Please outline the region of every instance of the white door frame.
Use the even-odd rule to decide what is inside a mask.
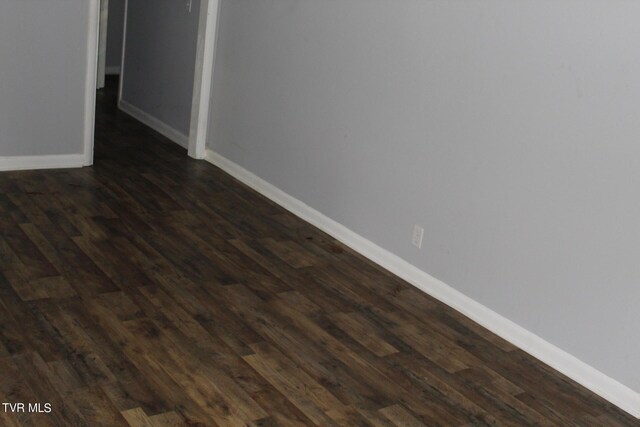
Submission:
[[[188,147],[188,155],[193,158],[203,159],[205,155],[209,120],[209,110],[214,67],[218,21],[219,17],[220,0],[201,0],[198,30],[197,49]],[[98,46],[100,27],[100,0],[90,0],[90,16],[88,40],[88,56],[85,109],[85,166],[93,165],[95,113],[96,88],[98,63]],[[126,13],[128,0],[125,1],[125,20],[123,40],[123,46],[126,40]],[[121,69],[121,82],[124,74],[124,62],[125,52],[123,47]],[[122,86],[119,90],[121,96]]]
[[[89,5],[89,32],[87,36],[87,61],[85,87],[85,101],[84,146],[84,166],[91,166],[93,163],[94,139],[96,99],[97,72],[98,68],[98,59],[100,20],[100,0],[90,0]]]
[[[130,0],[125,0],[124,7],[124,17],[122,41],[121,53],[120,68],[119,80],[118,95],[118,103],[120,103],[122,96],[124,76],[125,62],[125,53],[127,32],[128,12],[128,1]]]
[[[108,20],[109,0],[101,0],[100,5],[99,39],[98,54],[97,85],[97,89],[103,88],[105,84],[106,66],[106,54],[107,40]]]
[[[218,21],[219,20],[220,0],[202,0],[200,7],[195,73],[188,147],[188,156],[197,159],[203,159],[205,155],[209,121],[209,116],[215,57]]]

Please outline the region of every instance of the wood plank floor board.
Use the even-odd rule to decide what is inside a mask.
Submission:
[[[116,109],[117,81],[110,79],[97,96],[95,166],[82,169],[0,173],[0,401],[52,404],[52,414],[0,412],[0,425],[15,426],[283,426],[557,426],[639,426],[637,420],[453,310],[411,286],[206,162],[189,159],[183,149]]]

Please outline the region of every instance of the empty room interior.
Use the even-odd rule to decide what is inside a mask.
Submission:
[[[0,0],[0,426],[640,426],[640,2],[623,0]]]

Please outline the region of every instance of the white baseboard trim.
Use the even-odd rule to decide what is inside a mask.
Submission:
[[[575,357],[463,294],[397,256],[366,239],[262,179],[235,163],[212,151],[207,149],[206,160],[299,217],[315,226],[414,286],[460,312],[474,321],[612,403],[635,417],[640,418],[640,394],[583,362]]]
[[[189,137],[158,119],[154,117],[135,106],[121,99],[118,103],[118,108],[164,136],[184,148],[188,148],[188,141]]]
[[[105,68],[105,74],[108,75],[120,75],[121,66],[108,66],[106,67]]]
[[[34,156],[24,156],[0,157],[0,171],[32,170],[43,169],[78,168],[85,166],[85,154],[74,154],[72,155],[56,155]]]

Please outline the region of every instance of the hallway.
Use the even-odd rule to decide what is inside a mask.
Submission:
[[[467,319],[386,272],[207,163],[188,158],[185,150],[115,109],[116,82],[112,79],[98,96],[95,167],[81,169],[0,173],[0,397],[3,402],[50,403],[51,413],[0,413],[1,426],[233,425],[403,426],[420,425],[534,425],[633,426],[638,421]]]

